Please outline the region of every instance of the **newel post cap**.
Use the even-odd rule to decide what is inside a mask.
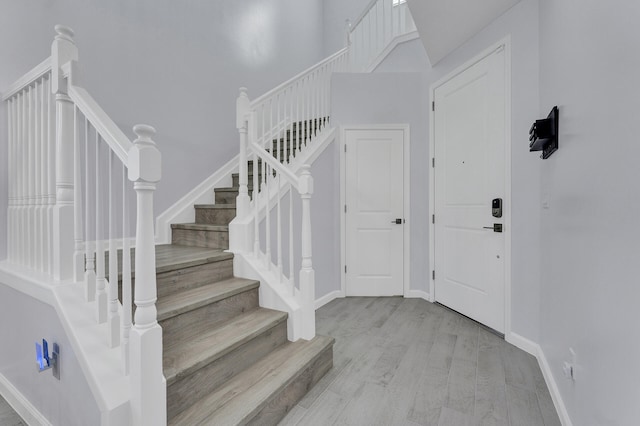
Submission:
[[[313,194],[313,184],[314,186],[313,178],[310,171],[311,165],[306,164],[301,167],[299,181],[299,185],[298,190],[301,195],[309,195]]]
[[[56,33],[55,39],[58,40],[62,40],[60,39],[66,40],[73,43],[74,42],[73,38],[75,34],[73,30],[70,27],[58,24],[54,26],[54,29]]]
[[[128,154],[128,171],[129,179],[134,182],[141,181],[152,183],[158,182],[161,177],[161,154],[151,138],[156,134],[156,130],[151,126],[141,124],[133,126],[133,130],[137,137]]]

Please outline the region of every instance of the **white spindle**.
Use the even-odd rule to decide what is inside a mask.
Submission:
[[[47,192],[48,196],[47,217],[47,228],[48,230],[46,243],[48,252],[48,271],[49,275],[53,275],[54,269],[54,240],[53,236],[54,218],[54,214],[56,199],[56,182],[55,178],[56,174],[55,165],[56,152],[55,119],[55,102],[53,96],[53,86],[52,81],[53,77],[51,74],[48,80],[47,95],[47,142],[48,146],[47,153],[47,171],[48,179]]]
[[[302,338],[308,340],[312,339],[315,335],[315,311],[314,307],[315,299],[315,287],[314,272],[312,264],[311,218],[310,202],[313,191],[313,179],[310,173],[310,167],[306,164],[301,171],[298,190],[302,200],[302,216],[301,245],[302,261],[300,275],[300,292],[303,320]]]
[[[14,120],[15,116],[14,111],[14,98],[10,98],[7,102],[8,116],[8,194],[8,216],[7,255],[8,262],[14,262],[14,244],[15,240],[14,233],[14,167],[15,156],[14,151],[14,131],[15,127]]]
[[[96,321],[101,324],[107,321],[107,299],[105,273],[105,254],[102,239],[104,238],[103,229],[101,194],[100,157],[101,146],[100,141],[100,136],[96,129],[95,160],[95,237],[96,259]]]
[[[271,176],[271,170],[269,164],[265,162],[263,165],[263,186],[262,191],[265,195],[264,199],[265,199],[266,214],[265,225],[265,265],[267,270],[271,270],[271,220],[270,189],[270,185],[267,178]]]
[[[82,191],[81,180],[82,176],[81,165],[81,147],[78,114],[78,109],[74,106],[74,201],[74,233],[75,247],[73,260],[74,282],[83,282],[85,266],[83,248],[83,221],[84,217],[82,209]]]
[[[47,271],[48,267],[48,262],[47,260],[48,254],[46,242],[48,232],[47,223],[47,206],[48,202],[47,189],[47,178],[48,174],[47,169],[47,132],[46,103],[45,96],[48,96],[46,75],[40,79],[40,100],[39,125],[40,141],[39,148],[40,154],[38,168],[40,171],[40,192],[39,223],[40,235],[38,243],[39,253],[40,259],[38,267],[41,272]]]
[[[96,293],[95,253],[94,249],[95,245],[90,242],[90,232],[91,228],[90,219],[90,195],[91,191],[90,186],[90,157],[89,153],[90,149],[89,140],[89,122],[85,117],[84,126],[85,164],[85,205],[84,209],[85,221],[85,273],[84,277],[85,295],[85,299],[89,302],[95,301]],[[99,194],[95,192],[95,197]]]
[[[294,189],[292,185],[289,185],[289,271],[290,291],[292,296],[295,296],[295,284],[294,261],[294,236],[293,203],[293,195]]]
[[[152,127],[144,125],[135,125],[134,131],[138,137],[129,153],[129,180],[133,181],[137,197],[136,242],[135,268],[136,280],[134,301],[136,306],[134,326],[131,330],[130,342],[131,348],[131,403],[132,423],[136,425],[151,426],[166,424],[166,382],[163,375],[162,358],[162,330],[157,321],[157,312],[155,304],[157,298],[156,279],[153,201],[156,184],[160,179],[160,154],[151,138],[156,133]]]
[[[40,142],[40,106],[39,101],[40,97],[40,85],[38,80],[34,83],[33,104],[33,155],[32,159],[33,165],[33,219],[32,225],[34,234],[33,241],[32,252],[33,268],[37,270],[41,269],[41,249],[40,245],[41,237],[41,193],[40,189],[41,177],[40,159],[41,155]]]
[[[259,173],[259,159],[257,155],[254,155],[253,160],[253,195],[252,195],[254,206],[254,245],[253,249],[254,253],[254,257],[258,257],[260,248],[259,229],[259,191],[260,186]]]
[[[115,223],[116,217],[116,213],[114,180],[115,178],[113,171],[114,167],[114,159],[115,155],[113,151],[109,149],[108,164],[108,208],[109,244],[108,242],[109,256],[108,319],[109,335],[109,346],[112,348],[118,346],[120,342],[120,322],[118,292],[118,266],[116,240],[117,234]]]
[[[129,240],[130,236],[129,219],[129,212],[127,192],[126,168],[124,164],[122,166],[122,198],[123,214],[122,221],[123,225],[122,272],[122,304],[123,308],[122,329],[122,337],[121,348],[125,375],[128,375],[130,371],[130,346],[129,341],[132,324],[131,263],[131,252]]]
[[[27,123],[27,142],[28,146],[27,153],[27,241],[27,266],[31,268],[35,268],[35,257],[33,256],[36,238],[34,224],[35,220],[35,165],[33,160],[35,156],[34,125],[34,98],[33,87],[30,85],[28,89],[28,99],[27,106],[28,110]]]
[[[250,205],[250,200],[248,192],[248,169],[247,146],[248,131],[247,124],[248,116],[250,109],[250,103],[246,89],[244,87],[240,89],[240,94],[236,103],[236,124],[240,137],[239,173],[239,192],[236,201],[237,216],[243,218],[249,213]]]

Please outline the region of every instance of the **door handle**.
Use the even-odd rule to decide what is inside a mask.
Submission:
[[[391,221],[392,224],[402,224],[402,219],[400,218],[396,218],[396,219]]]
[[[503,232],[503,225],[498,223],[496,223],[492,226],[488,227],[486,226],[482,228],[487,229],[491,229],[495,232],[499,233]]]

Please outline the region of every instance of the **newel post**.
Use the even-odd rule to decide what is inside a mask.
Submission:
[[[155,135],[155,128],[144,125],[133,126],[137,137],[129,152],[128,163],[128,179],[134,183],[137,199],[135,269],[136,278],[134,300],[136,308],[133,326],[130,333],[130,377],[132,393],[131,400],[132,424],[137,425],[161,426],[166,425],[166,381],[163,375],[162,364],[162,329],[157,321],[156,302],[157,298],[156,279],[153,199],[156,184],[161,179],[161,155],[151,138]]]
[[[246,88],[242,87],[236,103],[236,126],[238,130],[240,138],[239,171],[239,195],[237,196],[236,205],[237,217],[244,218],[249,212],[250,200],[248,192],[248,161],[247,154],[248,132],[248,115],[250,111],[250,102]]]
[[[312,242],[311,219],[311,209],[310,204],[313,191],[313,178],[311,175],[309,165],[304,165],[300,173],[298,190],[302,200],[302,213],[301,238],[302,260],[299,283],[301,299],[302,319],[301,338],[309,340],[315,337],[315,276],[312,263]]]
[[[351,36],[352,24],[350,19],[346,19],[345,24],[345,40],[344,38],[345,47],[349,47],[351,44]]]
[[[74,33],[70,28],[60,25],[55,26],[56,35],[52,44],[52,72],[51,85],[52,93],[55,94],[56,112],[56,202],[53,212],[53,274],[55,280],[64,280],[72,277],[74,268],[74,249],[75,245],[74,236],[74,105],[68,94],[68,82],[61,68],[67,63],[78,60],[78,51],[73,39]]]

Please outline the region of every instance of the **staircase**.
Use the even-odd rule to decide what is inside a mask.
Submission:
[[[215,204],[194,206],[196,223],[172,225],[172,244],[156,246],[156,259],[158,295],[158,320],[163,329],[164,371],[167,382],[167,418],[170,425],[214,424],[219,425],[254,424],[265,425],[276,424],[333,365],[333,338],[318,336],[309,341],[288,342],[287,337],[287,313],[258,307],[258,281],[233,277],[233,254],[223,251],[228,249],[228,224],[235,216],[235,199],[238,193],[238,174],[233,176],[233,187],[215,189]],[[289,156],[274,151],[274,156],[285,160]],[[254,165],[251,160],[247,166],[252,176]],[[258,163],[257,173],[262,176],[262,164]]]

